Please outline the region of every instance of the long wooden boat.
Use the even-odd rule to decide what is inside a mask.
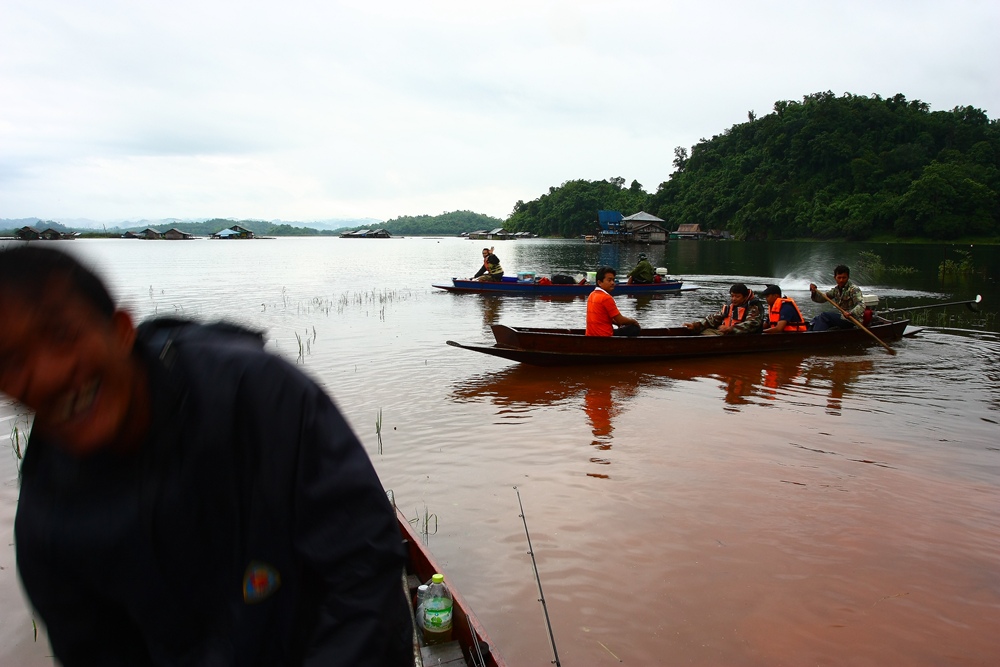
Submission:
[[[434,284],[433,287],[456,293],[501,294],[532,296],[587,296],[596,288],[595,283],[565,285],[559,284],[544,284],[534,281],[520,281],[513,277],[506,277],[500,282],[483,282],[472,280],[453,278],[450,284]],[[668,279],[659,283],[637,284],[629,284],[624,281],[617,282],[613,291],[613,295],[647,295],[682,292],[683,281],[675,279]]]
[[[544,366],[617,363],[651,361],[667,359],[794,350],[817,350],[829,348],[870,345],[876,342],[861,329],[835,329],[819,332],[813,331],[793,333],[720,336],[701,335],[682,327],[644,329],[638,337],[587,337],[582,329],[534,328],[491,325],[496,342],[493,346],[463,344],[447,340],[449,345],[529,364]],[[898,341],[904,334],[910,320],[882,321],[869,327],[871,332],[884,342]]]
[[[414,666],[419,667],[434,665],[447,665],[451,667],[506,667],[505,661],[468,604],[446,577],[446,581],[454,599],[452,641],[443,645],[424,646],[419,627],[415,626],[414,645]],[[433,574],[444,572],[420,540],[419,536],[397,506],[396,511],[400,531],[408,553],[406,583],[411,604],[415,601],[418,586],[430,580]]]

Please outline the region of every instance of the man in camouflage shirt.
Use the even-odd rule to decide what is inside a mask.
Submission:
[[[730,287],[730,295],[731,303],[724,305],[721,311],[696,321],[684,323],[683,326],[693,331],[699,332],[703,335],[733,335],[753,333],[758,333],[762,331],[767,306],[743,283],[736,283]]]
[[[844,265],[837,265],[834,270],[836,286],[825,293],[826,297],[856,319],[861,320],[864,315],[865,308],[861,289],[850,280],[850,269]],[[844,319],[839,311],[830,311],[821,313],[812,320],[812,331],[822,331],[833,328],[850,328],[854,326],[849,320]],[[822,303],[827,302],[822,293],[818,293],[816,284],[810,284],[811,298],[813,302]]]

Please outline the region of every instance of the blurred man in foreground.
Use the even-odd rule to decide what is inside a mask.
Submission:
[[[261,334],[224,324],[204,325],[178,320],[153,320],[136,328],[128,314],[118,308],[99,278],[67,254],[28,245],[0,252],[0,390],[36,413],[24,460],[15,528],[18,567],[27,594],[46,626],[55,656],[62,665],[411,665],[412,625],[400,582],[404,556],[394,514],[366,453],[330,399],[295,367],[263,351]]]

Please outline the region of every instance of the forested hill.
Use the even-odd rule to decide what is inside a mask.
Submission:
[[[737,239],[839,238],[857,240],[874,238],[981,239],[1000,236],[1000,124],[972,106],[931,113],[927,104],[898,95],[888,98],[823,93],[806,96],[801,102],[777,101],[771,114],[757,118],[751,111],[747,120],[708,140],[703,140],[691,149],[676,148],[673,163],[676,170],[651,196],[635,181],[626,189],[622,178],[599,181],[570,181],[529,203],[517,202],[507,228],[570,236],[594,232],[598,209],[616,209],[627,215],[643,209],[665,220],[671,230],[681,224],[696,223],[703,229],[729,230]]]
[[[483,214],[459,210],[434,216],[425,215],[415,216],[403,216],[388,220],[379,226],[396,235],[458,235],[464,232],[495,229],[504,225],[502,220]]]

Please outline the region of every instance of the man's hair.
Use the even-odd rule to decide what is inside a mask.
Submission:
[[[607,274],[610,273],[614,276],[617,276],[617,271],[613,268],[609,266],[602,266],[597,269],[595,276],[598,282],[604,279]]]
[[[834,269],[834,275],[845,274],[849,276],[850,274],[850,269],[846,265],[840,264],[842,265],[837,265]]]
[[[67,290],[96,309],[99,314],[110,320],[116,309],[115,303],[103,281],[94,272],[70,255],[50,248],[42,248],[33,244],[0,249],[0,289],[11,290],[14,294],[33,303],[51,295],[53,289]]]
[[[743,296],[747,296],[750,292],[750,291],[746,285],[742,283],[736,283],[731,286],[730,290],[729,290],[731,294],[739,294]]]
[[[488,253],[490,253],[490,249],[488,248],[483,248],[482,251]]]

